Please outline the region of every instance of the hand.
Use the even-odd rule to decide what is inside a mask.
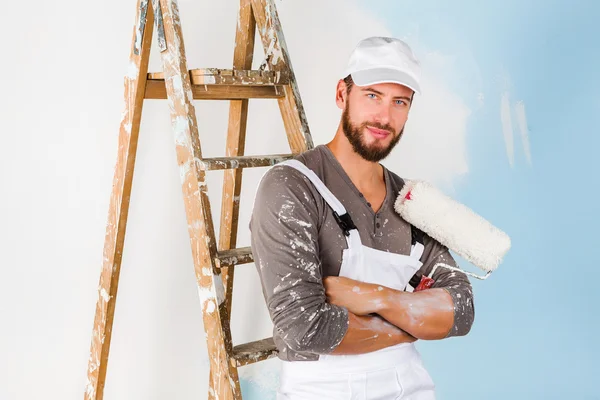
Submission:
[[[378,316],[358,316],[349,311],[349,324],[347,332],[342,341],[332,353],[338,355],[363,354],[375,351],[403,343],[413,343],[418,339]]]
[[[368,321],[369,328],[376,332],[380,332],[385,335],[386,335],[394,340],[395,344],[406,343],[414,343],[417,339],[408,333],[399,328],[382,318],[378,316],[372,316]]]
[[[383,305],[384,288],[378,285],[366,283],[343,277],[337,277],[332,276],[324,278],[323,282],[326,290],[328,302],[335,305],[344,307],[354,314],[359,315],[366,315],[378,312]]]

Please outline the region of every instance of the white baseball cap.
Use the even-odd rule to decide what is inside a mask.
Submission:
[[[416,58],[408,44],[401,40],[389,37],[370,37],[360,41],[351,54],[344,74],[342,79],[351,74],[354,83],[358,86],[363,86],[381,83],[397,83],[408,87],[417,93],[421,93],[420,82],[420,63]]]

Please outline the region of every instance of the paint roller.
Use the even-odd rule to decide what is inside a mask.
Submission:
[[[420,180],[407,180],[394,203],[394,210],[408,222],[485,272],[483,277],[443,263],[436,263],[428,277],[423,276],[420,283],[414,291],[422,290],[430,287],[434,283],[432,277],[438,266],[461,272],[478,279],[484,280],[496,269],[511,246],[511,241],[508,235],[499,229],[464,205],[444,194],[428,182]]]

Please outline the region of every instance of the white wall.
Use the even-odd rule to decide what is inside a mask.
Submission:
[[[72,0],[53,2],[39,0],[4,4],[2,39],[0,131],[0,222],[3,276],[0,285],[0,399],[79,399],[83,396],[106,222],[123,101],[123,83],[135,13],[135,1],[84,2]],[[208,373],[201,313],[191,259],[179,179],[166,101],[145,102],[105,392],[105,399],[187,399],[206,398]],[[333,101],[336,80],[352,47],[362,36],[390,33],[389,28],[355,1],[339,0],[276,1],[315,143],[324,143],[332,136],[340,114]],[[470,112],[439,83],[427,76],[424,85],[430,94],[423,102],[440,103],[441,117],[433,121],[421,115],[422,104],[414,110],[413,134],[406,137],[405,146],[386,162],[396,170],[447,182],[467,170],[464,148],[465,120]],[[231,66],[238,0],[179,0],[190,68]],[[271,329],[253,265],[237,268],[232,327],[235,344],[270,336]],[[275,101],[251,102],[247,155],[287,151],[287,144]],[[196,102],[203,152],[208,157],[224,153],[228,106],[226,102]],[[417,166],[413,155],[426,138],[442,129],[450,133],[445,148],[431,149],[423,157],[437,159],[440,175]],[[249,245],[247,226],[252,196],[262,169],[245,173],[238,245]],[[212,172],[208,181],[216,223],[220,212],[220,173]],[[247,368],[241,374],[261,385],[270,384]],[[150,71],[157,71],[161,65],[154,45]],[[453,157],[439,157],[449,146],[455,149]],[[256,46],[256,65],[261,62],[262,46]],[[419,56],[431,57],[423,50]],[[273,362],[264,365],[276,369]]]

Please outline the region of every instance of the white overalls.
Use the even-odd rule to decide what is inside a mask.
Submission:
[[[318,361],[305,361],[283,362],[277,400],[435,400],[433,381],[423,365],[420,356],[413,343],[404,343],[373,352],[359,355],[321,355]],[[340,276],[374,284],[378,284],[398,290],[404,290],[412,276],[423,264],[419,261],[424,247],[418,242],[412,246],[410,256],[378,250],[362,245],[358,230],[353,226],[346,237],[348,248],[343,251]],[[342,204],[313,172],[298,160],[288,160],[277,165],[287,165],[297,169],[308,177],[328,204],[338,216],[344,216],[346,211]]]

